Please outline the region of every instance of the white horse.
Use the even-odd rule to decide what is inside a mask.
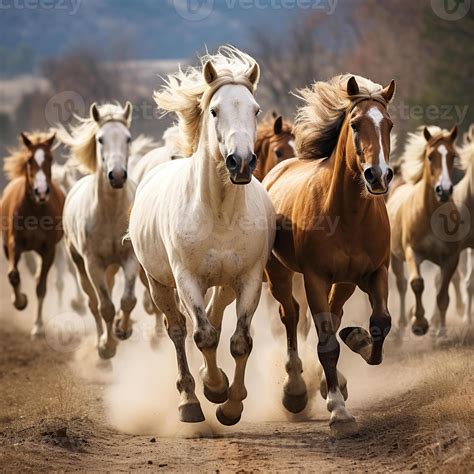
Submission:
[[[95,319],[98,333],[98,351],[101,358],[112,358],[116,351],[117,341],[113,333],[115,310],[111,297],[115,275],[119,268],[123,269],[125,281],[120,306],[121,310],[115,324],[115,335],[120,339],[127,339],[132,333],[130,315],[136,303],[135,284],[139,266],[129,242],[121,243],[128,226],[128,212],[134,198],[135,184],[127,178],[127,166],[130,153],[131,135],[129,129],[131,124],[132,106],[128,101],[124,109],[118,105],[108,104],[99,106],[95,103],[91,106],[89,118],[81,119],[81,123],[69,132],[62,128],[58,128],[58,137],[65,144],[70,147],[72,156],[91,174],[79,180],[72,188],[66,199],[63,222],[67,249],[78,270],[83,288],[89,299],[89,307]],[[104,333],[101,319],[105,321],[106,329]]]
[[[260,109],[253,96],[259,77],[259,67],[251,57],[231,47],[224,47],[215,55],[202,57],[203,69],[191,68],[169,77],[167,85],[154,96],[161,110],[177,113],[182,134],[182,150],[189,159],[177,160],[158,166],[147,174],[138,188],[130,219],[129,234],[138,259],[145,270],[154,302],[166,316],[168,333],[176,348],[179,372],[177,386],[181,396],[179,411],[181,421],[197,422],[205,419],[195,392],[195,383],[188,366],[185,347],[186,329],[185,318],[180,309],[181,303],[193,322],[195,343],[204,356],[204,365],[201,370],[205,396],[214,403],[222,403],[217,409],[217,417],[222,424],[231,425],[239,421],[247,393],[244,382],[246,363],[252,348],[250,324],[260,298],[263,271],[273,246],[275,217],[272,205],[262,186],[252,175],[256,162],[254,151],[256,119]],[[236,363],[234,378],[229,389],[227,377],[217,364],[216,355],[224,309],[237,297],[237,325],[229,346]],[[204,299],[205,293],[210,287],[216,287],[206,310]]]

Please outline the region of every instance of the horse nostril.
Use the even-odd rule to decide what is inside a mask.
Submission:
[[[367,168],[364,172],[364,176],[366,180],[369,184],[372,184],[376,182],[376,178],[375,176],[372,168]]]
[[[114,179],[113,172],[111,171],[109,171],[108,176],[109,181],[113,181]]]
[[[127,170],[124,170],[124,178],[123,176],[124,181],[127,180],[127,176],[128,176]]]
[[[386,176],[387,184],[390,183],[393,178],[394,174],[392,169],[390,168],[388,168],[387,173],[387,178]]]
[[[238,163],[236,159],[233,154],[229,155],[228,155],[226,159],[226,167],[231,171],[236,170],[238,167]]]
[[[39,192],[37,188],[34,188],[34,194],[37,196],[39,196]]]
[[[451,185],[448,192],[449,192],[450,196],[453,192],[453,185]]]
[[[50,187],[48,186],[47,185],[45,193],[48,194],[50,193]]]
[[[250,168],[253,170],[256,168],[257,162],[257,155],[253,153],[252,156],[252,157],[249,163]]]

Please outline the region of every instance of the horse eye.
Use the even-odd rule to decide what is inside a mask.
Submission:
[[[100,144],[103,144],[103,139],[104,138],[100,137],[99,136],[98,141]]]
[[[217,113],[215,109],[211,109],[210,111],[212,116],[215,117],[217,116]]]
[[[353,131],[357,132],[358,131],[358,127],[357,123],[353,122],[351,123],[350,124],[350,125]]]
[[[261,109],[258,109],[255,114],[257,116],[259,116],[261,112]]]
[[[131,137],[127,137],[127,143],[131,143]]]
[[[277,158],[281,158],[282,157],[282,153],[281,150],[275,150],[275,156],[276,154]]]

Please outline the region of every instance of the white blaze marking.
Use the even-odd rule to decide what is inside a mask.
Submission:
[[[388,169],[388,165],[386,161],[382,144],[382,140],[380,128],[381,121],[383,120],[383,115],[377,107],[372,107],[366,114],[370,117],[374,124],[379,141],[379,165],[382,172],[382,176],[384,176]]]
[[[445,145],[441,144],[438,148],[438,152],[441,154],[442,171],[440,179],[440,185],[444,191],[449,191],[452,185],[452,183],[449,175],[449,171],[447,165],[447,157],[448,151]]]
[[[44,150],[40,149],[37,149],[34,156],[35,160],[37,163],[40,168],[44,162],[45,156]]]
[[[47,187],[47,179],[45,174],[43,170],[41,169],[36,173],[34,182],[35,188],[39,194],[39,195],[43,197],[46,193]]]

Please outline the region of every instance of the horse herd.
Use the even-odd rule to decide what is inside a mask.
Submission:
[[[290,412],[299,413],[309,401],[298,349],[298,323],[306,334],[308,306],[318,334],[317,352],[323,371],[320,388],[330,414],[330,428],[337,433],[357,430],[355,419],[346,408],[347,390],[345,378],[337,369],[340,348],[337,336],[370,365],[381,364],[384,341],[392,325],[387,303],[389,265],[391,261],[400,295],[399,335],[406,324],[404,262],[408,268],[410,285],[417,301],[410,315],[413,333],[423,336],[429,327],[422,304],[423,281],[419,264],[427,259],[441,267],[435,321],[438,339],[445,338],[449,283],[456,271],[461,251],[473,247],[472,209],[474,173],[474,127],[465,135],[462,147],[455,146],[457,127],[449,131],[427,126],[410,135],[399,163],[393,169],[389,163],[392,121],[388,110],[396,89],[393,80],[385,88],[360,76],[341,75],[298,91],[302,102],[293,125],[275,114],[257,125],[260,109],[255,97],[260,71],[255,59],[229,45],[202,58],[202,65],[173,73],[154,97],[162,113],[174,113],[178,123],[166,131],[161,148],[147,137],[131,138],[132,104],[93,104],[89,114],[68,129],[59,125],[48,133],[21,133],[21,144],[3,162],[9,182],[2,195],[1,208],[3,242],[15,309],[27,307],[27,296],[22,292],[18,263],[23,252],[35,251],[41,258],[36,289],[38,304],[32,337],[44,336],[42,309],[48,272],[55,259],[55,249],[65,249],[97,325],[99,357],[107,360],[115,355],[118,342],[132,335],[131,313],[136,304],[135,285],[138,276],[145,286],[145,308],[163,322],[177,352],[180,421],[203,422],[204,418],[186,355],[187,317],[192,321],[193,340],[205,359],[200,371],[205,397],[218,405],[216,415],[221,424],[232,425],[239,422],[247,392],[245,386],[246,363],[252,349],[251,322],[264,287],[280,304],[279,313],[287,335],[286,377],[283,387],[283,404]],[[237,323],[229,345],[236,366],[230,383],[216,356],[224,309],[236,299]],[[368,295],[372,310],[368,331],[360,327],[341,327],[344,304],[358,287]],[[121,267],[125,278],[119,311],[111,299],[115,276]],[[53,163],[54,140],[70,150],[70,158],[64,166]],[[473,279],[469,252],[467,277],[468,301],[466,316],[470,320]],[[465,177],[454,187],[453,172],[459,157]],[[457,235],[446,234],[446,223],[458,223]]]

